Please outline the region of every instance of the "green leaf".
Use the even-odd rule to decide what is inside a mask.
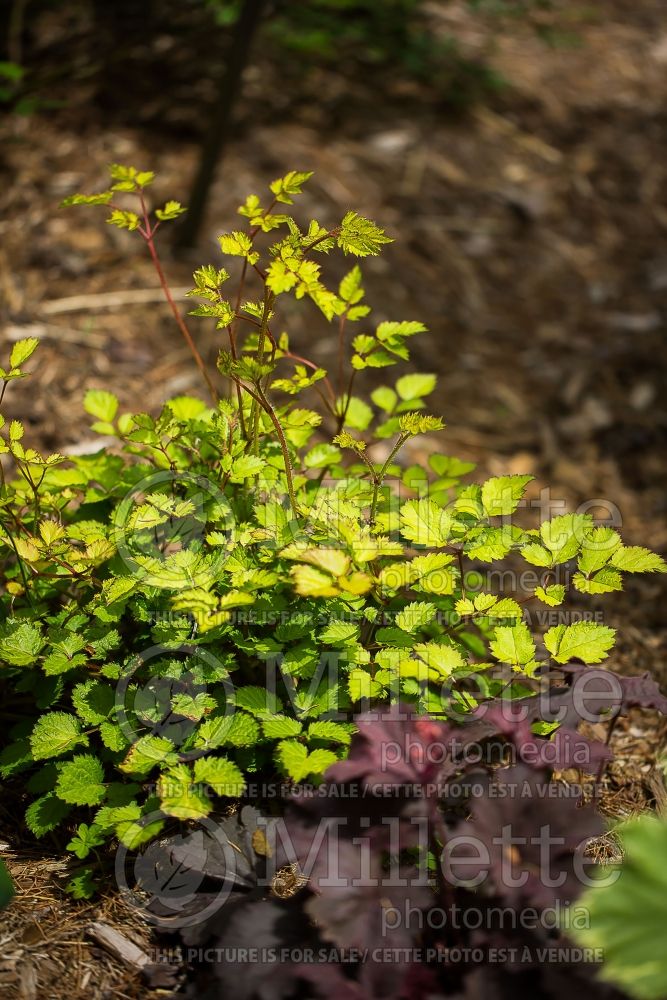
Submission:
[[[587,916],[586,924],[568,931],[583,948],[600,949],[605,959],[598,972],[601,978],[616,984],[622,991],[639,1000],[662,1000],[667,994],[667,951],[664,946],[664,930],[667,925],[667,867],[664,862],[667,852],[667,825],[662,819],[646,815],[617,827],[616,831],[624,850],[624,859],[617,877],[602,885],[589,887],[577,904]],[[613,876],[617,874],[613,869],[604,873]]]
[[[103,766],[97,758],[88,754],[75,756],[72,760],[62,765],[55,790],[58,797],[69,804],[76,805],[95,805],[103,800],[105,792]]]
[[[80,860],[84,860],[94,848],[103,844],[105,839],[104,833],[99,825],[93,824],[89,825],[82,822],[79,826],[75,835],[66,846],[67,850],[75,854]]]
[[[369,425],[373,418],[373,411],[369,405],[359,398],[354,396],[350,398],[345,419],[345,426],[358,430],[365,430]],[[338,409],[340,413],[345,409],[346,399],[338,400]]]
[[[409,577],[402,586],[413,580],[413,589],[429,594],[448,595],[454,592],[455,583],[454,570],[452,565],[454,557],[448,553],[438,552],[432,552],[427,554],[413,558],[410,564],[406,564]]]
[[[354,702],[361,701],[362,698],[375,698],[382,694],[384,689],[381,684],[372,677],[368,672],[360,667],[350,670],[347,681],[347,689],[351,699]]]
[[[10,743],[1,750],[0,755],[0,776],[7,778],[13,774],[26,769],[33,761],[33,757],[31,751],[29,742],[27,738],[22,738]]]
[[[535,590],[535,595],[544,603],[550,606],[557,606],[563,603],[565,595],[565,585],[553,585],[544,588],[539,585]]]
[[[278,259],[272,261],[267,270],[267,286],[275,296],[289,291],[294,288],[298,284],[299,280],[298,274],[294,269],[289,267],[285,261]]]
[[[52,652],[45,658],[43,666],[45,674],[48,676],[61,674],[87,663],[89,656],[80,652],[86,645],[86,640],[81,636],[75,633],[71,633],[61,640],[54,644]]]
[[[435,473],[440,477],[457,481],[475,468],[475,463],[463,461],[457,458],[440,454],[434,454],[429,456],[428,463]]]
[[[622,590],[623,586],[622,577],[620,572],[609,567],[604,567],[589,577],[579,572],[574,574],[573,583],[576,589],[582,593],[599,594]]]
[[[42,794],[54,790],[59,772],[59,765],[52,761],[42,765],[38,770],[34,772],[26,782],[26,789],[32,794]]]
[[[337,238],[337,245],[346,253],[350,253],[357,256],[377,255],[383,245],[392,242],[379,227],[371,221],[360,216],[355,211],[350,211],[343,218]]]
[[[168,815],[183,820],[198,820],[208,815],[212,808],[212,803],[202,787],[193,783],[193,778],[189,768],[183,764],[172,768],[159,776],[157,791],[160,802],[161,810]]]
[[[98,725],[106,720],[114,707],[114,690],[108,685],[92,679],[75,685],[72,692],[72,702],[77,713],[84,722],[94,725]]]
[[[487,562],[503,559],[521,537],[521,531],[515,525],[504,525],[500,527],[482,527],[474,529],[469,534],[469,539],[465,546],[465,550],[469,558]]]
[[[265,460],[258,456],[246,455],[242,455],[235,459],[232,464],[230,476],[230,482],[235,483],[242,483],[247,479],[258,475],[264,469],[266,464]]]
[[[18,341],[13,345],[10,356],[10,368],[20,368],[31,356],[39,345],[40,342],[38,338],[25,338]]]
[[[100,738],[105,747],[114,752],[120,752],[126,749],[129,745],[129,741],[118,724],[105,721],[100,724]]]
[[[70,195],[61,202],[61,207],[97,205],[108,205],[113,197],[113,191],[106,191],[91,195],[77,194]]]
[[[116,209],[112,209],[110,216],[106,219],[107,223],[121,229],[126,229],[131,232],[139,228],[140,222],[140,218],[135,212]]]
[[[11,442],[16,442],[21,440],[24,435],[24,427],[22,423],[16,420],[13,420],[10,425],[9,430],[9,437]]]
[[[170,221],[182,215],[187,210],[178,201],[168,200],[162,209],[156,209],[155,214],[158,220],[163,221]]]
[[[437,381],[437,377],[432,374],[409,374],[399,378],[396,384],[396,390],[401,399],[407,401],[423,397],[430,394],[435,388]]]
[[[360,630],[358,625],[353,622],[339,621],[331,621],[323,631],[318,636],[320,642],[325,646],[331,646],[338,647],[343,646],[358,639]]]
[[[97,891],[97,885],[94,880],[93,868],[85,868],[72,877],[65,885],[65,891],[75,899],[80,900],[84,899],[87,900],[92,898]]]
[[[618,533],[609,527],[600,526],[585,534],[581,547],[578,563],[578,567],[581,572],[587,575],[601,568],[607,564],[615,551],[621,544],[621,539]]]
[[[56,796],[54,792],[50,792],[34,801],[27,809],[25,815],[26,823],[30,831],[38,838],[55,829],[70,812],[70,807]]]
[[[259,261],[259,254],[252,249],[252,241],[246,233],[240,231],[236,231],[231,233],[220,236],[219,239],[220,248],[223,253],[246,258],[251,266]]]
[[[127,191],[134,191],[138,187],[144,187],[149,186],[153,181],[156,175],[151,171],[139,171],[135,167],[127,165],[112,163],[108,168],[111,179],[116,182],[112,190]]]
[[[273,694],[263,687],[255,686],[247,686],[238,688],[235,695],[237,707],[260,717],[267,714],[274,714],[280,712],[282,708],[281,702],[277,695]]]
[[[75,716],[62,712],[49,712],[38,719],[32,731],[30,738],[30,745],[34,759],[39,760],[62,756],[78,745],[87,744],[88,740],[87,735],[81,732],[81,726],[79,721]]]
[[[537,542],[531,542],[521,548],[521,554],[525,560],[533,565],[544,567],[548,567],[552,565],[553,557],[552,553]]]
[[[326,468],[339,462],[341,457],[340,449],[334,445],[322,442],[314,446],[304,457],[304,464],[306,468]]]
[[[116,576],[111,577],[104,581],[102,591],[105,604],[109,605],[120,601],[134,591],[138,587],[138,582],[135,578],[127,576]],[[136,529],[137,523],[131,526]]]
[[[412,633],[419,630],[434,620],[437,614],[437,608],[432,603],[426,602],[413,602],[406,605],[396,616],[395,622],[398,627],[407,632]]]
[[[198,783],[204,783],[210,786],[218,796],[237,798],[241,797],[245,788],[245,782],[243,774],[239,767],[228,758],[211,756],[196,760],[194,766],[194,780]]]
[[[535,657],[536,647],[526,624],[522,622],[511,626],[496,626],[494,633],[494,637],[490,644],[491,651],[498,660],[512,665],[516,667],[523,667],[533,662]]]
[[[138,740],[133,745],[123,761],[119,765],[120,770],[128,774],[141,778],[145,778],[155,766],[175,762],[177,758],[174,752],[174,744],[166,738],[153,735],[145,735]]]
[[[517,508],[524,494],[527,484],[535,478],[530,475],[508,475],[489,479],[482,485],[482,505],[487,516],[504,516],[513,513]]]
[[[0,629],[0,660],[13,666],[29,666],[35,662],[44,644],[39,628],[30,622],[10,618]]]
[[[359,265],[354,265],[352,269],[344,276],[339,285],[339,297],[347,304],[355,304],[360,301],[364,296],[362,285],[362,273]]]
[[[118,410],[119,404],[118,399],[111,393],[105,390],[88,390],[85,395],[84,400],[84,408],[89,414],[106,423],[112,423]]]
[[[14,888],[12,880],[3,861],[0,861],[0,909],[5,908],[8,904],[14,895]]]
[[[253,717],[243,712],[237,712],[232,715],[223,716],[206,720],[200,727],[197,734],[196,746],[208,749],[214,749],[225,744],[239,747],[253,746],[259,741],[260,733],[258,724]]]
[[[429,499],[411,500],[404,504],[400,513],[402,535],[409,540],[426,547],[443,547],[448,544],[451,536],[452,524],[451,514],[440,507],[433,501]]]
[[[349,745],[351,738],[350,726],[326,720],[322,720],[311,723],[308,728],[308,739],[319,739]]]
[[[522,611],[520,606],[517,601],[511,598],[501,598],[487,612],[489,617],[494,618],[507,618],[522,619]]]
[[[667,572],[667,566],[661,557],[648,549],[637,546],[619,546],[611,556],[611,564],[621,570],[632,573],[641,572]]]
[[[207,409],[206,404],[201,400],[195,397],[187,396],[180,396],[172,398],[168,401],[167,406],[177,420],[186,421],[192,420],[203,415]]]
[[[438,677],[448,677],[455,671],[465,666],[465,661],[461,652],[458,648],[445,643],[430,642],[414,645],[414,654]]]
[[[307,182],[312,175],[312,171],[302,172],[291,170],[286,175],[271,182],[270,189],[278,202],[288,204],[293,204],[293,200],[292,196],[302,193],[302,185]]]
[[[319,775],[324,773],[329,766],[337,761],[337,755],[329,750],[317,749],[309,753],[305,745],[294,740],[284,740],[278,744],[276,754],[279,762],[287,775],[295,781],[301,781],[311,775]]]
[[[340,592],[331,576],[310,565],[299,565],[291,568],[290,572],[296,592],[301,596],[322,597],[337,596]]]
[[[609,651],[615,640],[615,630],[611,628],[589,621],[580,621],[568,626],[562,624],[555,626],[548,630],[544,637],[545,646],[557,662],[566,663],[576,657],[585,663],[592,664],[600,662],[607,657]]]
[[[262,720],[261,726],[265,736],[270,739],[281,739],[298,736],[302,730],[302,723],[295,719],[278,715]]]
[[[390,388],[385,386],[380,386],[371,393],[371,400],[386,413],[392,413],[397,403],[398,399],[396,392]]]
[[[590,515],[582,514],[564,514],[542,523],[540,527],[540,533],[543,544],[551,553],[551,565],[561,564],[576,556],[592,524]]]

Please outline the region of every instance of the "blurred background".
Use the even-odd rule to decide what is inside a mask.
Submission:
[[[170,394],[199,391],[198,377],[165,305],[141,240],[104,225],[101,209],[59,210],[60,199],[74,191],[104,188],[108,161],[126,162],[158,172],[155,198],[173,197],[194,208],[185,226],[160,234],[166,269],[176,290],[188,288],[193,266],[219,258],[215,236],[235,225],[237,204],[289,169],[316,171],[296,211],[332,226],[351,207],[379,222],[395,240],[380,259],[367,258],[364,268],[376,319],[422,319],[431,332],[414,343],[413,366],[441,377],[431,408],[448,422],[442,449],[479,463],[482,475],[531,471],[571,507],[599,497],[616,502],[628,541],[667,549],[667,411],[667,23],[662,0],[314,0],[305,3],[264,0],[0,0],[0,326],[4,340],[40,336],[35,382],[10,396],[11,415],[25,420],[33,439],[50,448],[88,450],[92,441],[81,403],[85,387],[102,386],[116,392],[127,409],[154,409]],[[665,587],[649,578],[604,604],[623,633],[616,657],[631,656],[632,668],[655,667],[667,648],[663,618]],[[335,357],[330,330],[315,309],[300,308],[293,321],[294,341],[325,367]],[[213,362],[218,341],[204,321],[192,321],[201,348]]]

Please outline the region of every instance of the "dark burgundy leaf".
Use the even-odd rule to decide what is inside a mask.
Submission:
[[[592,668],[577,662],[573,662],[564,665],[559,669],[576,677],[573,687],[581,697],[585,687],[586,701],[591,711],[590,700],[597,688],[600,712],[612,710],[625,712],[632,707],[645,707],[657,710],[667,716],[667,697],[660,690],[659,686],[648,671],[639,676],[626,676],[601,668]]]
[[[641,676],[627,677],[616,675],[621,685],[623,696],[623,709],[636,706],[651,708],[659,711],[667,716],[667,697],[660,690],[658,685],[648,671]]]
[[[597,773],[601,763],[612,758],[612,751],[602,742],[589,739],[570,728],[560,727],[550,739],[543,739],[533,734],[531,724],[525,717],[517,716],[513,713],[509,704],[491,706],[484,716],[485,721],[496,728],[497,732],[508,739],[516,749],[519,760],[525,764],[538,768],[563,769],[573,767],[592,773]]]
[[[317,995],[325,1000],[368,1000],[367,995],[359,984],[355,981],[345,977],[341,969],[340,965],[328,963],[316,963],[318,964],[302,965],[298,968],[300,978],[312,985],[316,991]]]
[[[346,879],[345,884],[333,886],[320,882],[312,887],[317,891],[305,904],[305,908],[315,922],[323,938],[344,949],[351,948],[372,951],[376,949],[402,949],[410,947],[422,928],[419,912],[428,908],[436,901],[432,891],[424,886],[394,886],[392,878],[377,867],[368,879]]]
[[[522,765],[498,771],[495,783],[483,797],[473,800],[471,821],[460,824],[443,852],[445,876],[468,884],[475,879],[488,890],[488,879],[490,875],[495,893],[514,906],[532,905],[541,908],[575,900],[583,888],[575,866],[582,863],[581,854],[590,839],[601,834],[605,828],[601,818],[588,806],[580,807],[579,800],[566,785],[562,794],[552,798],[549,789],[560,787],[550,785],[547,776]]]
[[[451,727],[425,716],[417,716],[411,706],[399,704],[383,711],[367,713],[356,720],[359,731],[353,738],[347,759],[331,766],[326,773],[327,781],[341,783],[359,781],[364,785],[401,784],[424,784],[433,780],[446,760],[445,740],[451,732]]]
[[[216,960],[214,970],[223,985],[219,996],[233,997],[237,1000],[281,1000],[293,994],[299,978],[299,962],[304,950],[308,948],[315,954],[319,945],[315,932],[304,913],[294,901],[286,902],[265,900],[238,906],[231,919],[222,926],[215,948]]]

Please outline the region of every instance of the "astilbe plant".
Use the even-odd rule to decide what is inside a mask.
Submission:
[[[614,630],[591,620],[555,624],[541,638],[524,619],[524,603],[564,609],[571,592],[597,595],[622,589],[623,573],[665,572],[664,560],[647,549],[623,544],[617,531],[582,513],[565,513],[526,530],[513,521],[532,476],[507,474],[464,486],[474,465],[440,453],[430,455],[427,469],[401,464],[401,450],[414,436],[439,431],[443,422],[424,411],[436,377],[412,372],[371,390],[369,403],[356,394],[364,373],[408,362],[410,340],[425,330],[419,321],[370,322],[360,267],[355,263],[334,290],[325,283],[322,267],[334,252],[357,258],[378,254],[390,240],[376,224],[351,211],[332,229],[312,220],[303,228],[288,212],[310,174],[292,171],[271,184],[267,200],[251,194],[239,210],[246,226],[220,236],[222,255],[237,259],[241,277],[230,296],[228,271],[216,263],[197,269],[191,294],[201,302],[191,312],[220,331],[219,376],[208,371],[194,335],[170,293],[155,241],[158,229],[184,211],[176,201],[150,211],[152,173],[114,164],[109,189],[96,195],[73,195],[68,204],[107,206],[110,224],[136,233],[146,243],[174,317],[202,375],[204,398],[176,396],[157,414],[122,412],[113,393],[91,389],[83,401],[106,445],[85,456],[42,455],[23,444],[24,427],[12,420],[5,435],[0,529],[5,575],[0,646],[5,704],[16,720],[0,760],[2,777],[27,798],[26,823],[37,837],[62,829],[70,850],[86,864],[70,883],[75,895],[88,895],[110,840],[135,849],[175,822],[201,820],[220,807],[216,799],[241,797],[248,776],[315,782],[347,754],[357,715],[372,706],[402,702],[442,720],[463,718],[490,700],[532,697],[552,665],[598,664],[614,645]],[[293,298],[332,326],[338,357],[332,373],[294,351],[280,311]],[[479,572],[508,558],[523,560],[536,579],[530,593],[479,590]],[[30,339],[14,344],[1,391],[21,377],[38,342]],[[540,722],[545,737],[557,724]]]

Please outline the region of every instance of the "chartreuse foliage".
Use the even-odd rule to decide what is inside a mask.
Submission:
[[[502,690],[509,696],[527,693],[543,661],[601,663],[615,642],[612,628],[563,616],[541,636],[525,622],[521,600],[552,615],[572,590],[593,595],[621,589],[625,573],[665,571],[664,561],[646,549],[624,545],[616,531],[581,513],[565,513],[527,530],[514,523],[531,475],[502,475],[478,485],[463,485],[474,465],[440,453],[431,454],[426,468],[410,464],[402,450],[414,436],[439,431],[443,423],[425,410],[436,376],[413,372],[378,382],[378,373],[408,360],[411,340],[425,329],[416,321],[371,322],[358,259],[379,253],[390,240],[375,223],[350,210],[333,228],[311,219],[304,227],[287,212],[311,174],[293,171],[272,183],[267,198],[251,195],[239,210],[244,224],[219,236],[223,260],[196,269],[193,313],[220,330],[219,371],[232,392],[211,402],[180,395],[156,414],[123,412],[111,391],[90,388],[83,402],[105,444],[84,456],[43,455],[24,443],[24,428],[14,419],[4,429],[1,447],[7,471],[0,500],[0,531],[5,577],[0,647],[5,698],[18,718],[0,760],[3,778],[19,776],[29,798],[25,821],[37,837],[64,826],[72,853],[84,860],[111,837],[133,847],[157,834],[168,817],[193,821],[213,811],[218,797],[238,798],[248,775],[280,775],[293,780],[316,779],[347,750],[355,714],[367,699],[402,699],[438,715],[459,715]],[[153,174],[114,164],[108,191],[68,198],[69,205],[104,205],[110,224],[139,232],[152,252],[156,230],[183,210],[171,200],[150,216],[147,198]],[[293,350],[282,317],[293,312],[292,299],[302,300],[311,322],[332,323],[339,348],[335,376]],[[478,585],[485,571],[511,554],[533,580],[500,593]],[[37,341],[17,342],[1,378],[4,388],[22,376]],[[352,259],[348,272],[333,288],[325,279],[324,264],[336,251]],[[199,361],[195,340],[177,313],[179,325]],[[90,880],[82,874],[72,891],[87,893]],[[375,375],[361,392],[356,387],[367,368]],[[228,292],[232,269],[240,271],[240,285]]]
[[[584,947],[602,948],[605,962],[600,975],[616,984],[631,996],[644,1000],[660,1000],[667,995],[667,957],[664,946],[664,929],[667,923],[667,872],[664,861],[667,854],[667,822],[654,816],[644,816],[621,825],[617,831],[624,850],[624,859],[618,870],[603,873],[608,877],[601,886],[592,886],[581,900],[590,913],[587,925],[578,930],[577,937]]]

